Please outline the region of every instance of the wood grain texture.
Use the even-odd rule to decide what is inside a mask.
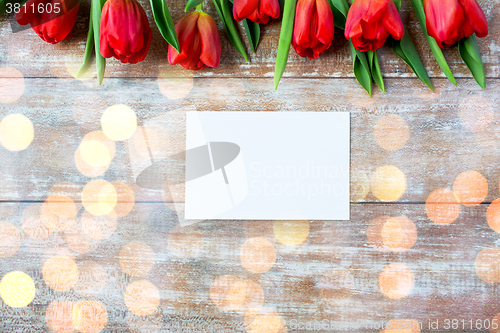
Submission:
[[[423,323],[423,331],[429,331],[428,321],[440,320],[439,330],[444,331],[444,320],[491,320],[499,311],[499,283],[487,283],[479,278],[474,267],[479,252],[498,245],[498,234],[489,227],[486,214],[491,202],[499,197],[500,109],[499,1],[480,0],[490,23],[490,36],[479,41],[488,78],[486,91],[478,88],[454,48],[444,52],[458,80],[458,87],[444,79],[423,39],[408,0],[403,0],[403,19],[417,45],[437,91],[432,94],[386,46],[380,53],[387,93],[377,91],[370,99],[352,77],[350,50],[339,30],[331,49],[315,61],[299,58],[293,51],[279,90],[274,93],[272,79],[280,22],[264,27],[261,45],[249,65],[232,49],[221,27],[223,56],[220,68],[193,72],[166,63],[166,44],[152,23],[154,38],[147,60],[137,65],[124,65],[109,59],[104,84],[97,88],[95,79],[77,80],[70,78],[82,61],[89,5],[83,2],[72,39],[53,46],[42,42],[30,29],[12,35],[7,19],[0,20],[0,119],[18,112],[32,120],[35,140],[25,151],[11,152],[0,146],[0,218],[19,230],[20,247],[12,257],[0,258],[0,277],[19,269],[33,278],[37,295],[28,307],[15,309],[0,301],[0,332],[51,332],[46,321],[47,306],[54,301],[98,300],[106,309],[108,318],[105,332],[248,332],[243,315],[234,311],[222,311],[210,300],[210,289],[215,279],[226,274],[257,283],[263,291],[265,307],[273,308],[285,320],[288,332],[297,332],[308,326],[320,331],[381,331],[375,327],[394,319],[414,319]],[[96,177],[84,176],[75,165],[75,153],[87,133],[101,130],[100,119],[106,107],[122,103],[135,110],[139,126],[145,126],[154,159],[185,149],[185,111],[351,112],[351,189],[354,194],[350,221],[310,221],[307,239],[297,246],[285,246],[277,238],[272,221],[206,221],[196,224],[202,238],[188,238],[188,250],[199,250],[193,258],[181,257],[169,237],[179,222],[171,202],[182,203],[183,187],[171,188],[169,193],[145,190],[135,184],[136,175],[151,163],[141,135],[115,144],[115,154],[105,173]],[[95,178],[124,182],[134,191],[135,205],[129,214],[117,220],[116,229],[108,239],[96,240],[81,231],[83,210],[79,191]],[[461,208],[458,218],[450,225],[436,225],[427,215],[425,203],[432,190],[451,188],[459,173],[472,170],[480,172],[487,181],[488,193],[481,205]],[[101,292],[85,297],[74,288],[63,292],[50,289],[41,269],[56,248],[65,248],[79,265],[91,260],[101,266],[107,279]],[[45,234],[29,227],[37,221],[35,213],[51,193],[52,186],[68,181],[76,186],[59,186],[57,192],[74,199],[79,216],[70,229]],[[374,248],[368,239],[371,221],[381,217],[406,216],[416,227],[416,241],[408,251],[398,252]],[[378,167],[393,165],[405,174],[406,188],[400,200],[383,204],[375,195],[369,181]],[[129,311],[124,295],[131,282],[146,279],[158,288],[161,300],[157,311],[141,319]],[[414,286],[409,295],[400,299],[389,299],[380,290],[379,274],[390,264],[404,263],[413,272]],[[269,272],[253,274],[242,266],[241,247],[256,236],[269,240],[277,257]],[[154,254],[154,263],[145,276],[130,276],[120,265],[120,250],[133,241],[145,242]],[[345,271],[355,282],[349,301],[332,305],[322,293],[325,278],[333,269]],[[184,1],[169,2],[175,22],[183,16]],[[141,263],[151,261],[144,254],[136,253]],[[141,1],[151,20],[149,2]],[[97,285],[103,281],[91,276],[90,285]],[[382,119],[389,119],[389,127],[379,126]],[[216,15],[211,4],[206,4],[209,13]],[[24,91],[18,99],[8,94]],[[0,245],[13,240],[0,237]],[[10,66],[22,72],[3,71]],[[479,331],[476,326],[462,331]],[[0,253],[10,249],[0,246]]]
[[[167,44],[161,36],[152,19],[149,1],[140,1],[146,11],[154,33],[150,51],[145,61],[136,65],[122,64],[116,59],[107,60],[106,76],[111,77],[179,77],[187,76],[204,77],[273,77],[274,68],[280,25],[278,21],[262,29],[262,38],[256,54],[251,54],[251,61],[247,64],[229,42],[211,2],[206,1],[205,7],[218,23],[222,46],[221,65],[217,68],[194,72],[185,70],[180,66],[170,66],[166,58]],[[89,8],[88,3],[82,2],[79,17],[73,32],[73,38],[52,46],[41,40],[31,29],[13,34],[8,21],[5,17],[0,20],[0,60],[3,66],[15,66],[27,77],[71,77],[66,68],[75,73],[83,58],[87,32]],[[353,77],[351,52],[341,30],[337,29],[333,44],[318,60],[303,59],[291,51],[285,77]],[[499,50],[500,24],[497,19],[500,15],[500,3],[495,0],[479,0],[489,22],[489,36],[478,41],[480,47],[487,77],[499,77],[500,73],[498,49]],[[409,0],[403,0],[401,17],[415,43],[423,61],[431,77],[444,77],[427,45]],[[387,46],[379,51],[381,67],[385,77],[415,77],[408,66],[393,53],[391,47]],[[458,49],[454,47],[444,52],[456,77],[472,77],[458,53]],[[184,3],[170,1],[169,5],[175,23],[183,16]],[[240,29],[248,52],[251,53],[244,31]]]

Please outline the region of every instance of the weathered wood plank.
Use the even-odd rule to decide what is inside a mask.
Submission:
[[[45,330],[45,309],[51,301],[66,301],[75,302],[85,298],[73,290],[57,292],[47,286],[41,273],[45,253],[52,247],[67,247],[77,264],[90,260],[96,262],[104,269],[106,280],[104,288],[91,298],[102,303],[109,313],[105,332],[127,332],[127,308],[124,302],[124,291],[131,282],[144,278],[158,287],[161,297],[160,308],[145,318],[154,323],[158,321],[166,331],[181,332],[182,327],[205,332],[245,332],[242,315],[235,311],[223,311],[213,305],[210,296],[210,287],[215,279],[223,275],[232,275],[242,280],[251,280],[263,288],[264,306],[272,308],[285,320],[290,332],[301,323],[308,325],[326,320],[337,325],[361,322],[357,325],[378,325],[393,319],[415,319],[427,326],[429,320],[461,319],[491,319],[498,312],[498,284],[490,284],[479,279],[475,272],[475,261],[480,250],[497,245],[498,236],[486,223],[486,204],[465,210],[454,223],[449,225],[436,225],[428,219],[423,205],[370,205],[369,210],[366,204],[351,205],[352,221],[310,221],[307,240],[297,246],[285,246],[278,240],[271,221],[207,221],[195,225],[201,235],[199,239],[188,238],[187,244],[199,250],[193,258],[182,258],[175,250],[178,243],[169,241],[169,233],[178,224],[175,216],[165,205],[137,203],[128,216],[119,219],[118,227],[110,238],[99,242],[86,253],[77,253],[68,245],[66,231],[55,232],[49,237],[36,240],[23,233],[21,247],[16,254],[0,261],[0,273],[16,270],[23,270],[33,277],[37,288],[37,296],[32,304],[22,309],[13,309],[0,302],[1,327],[10,331],[31,332]],[[367,238],[369,223],[381,216],[405,216],[416,225],[416,243],[405,252],[381,251],[373,248]],[[276,260],[269,271],[259,274],[250,273],[241,264],[240,252],[244,243],[252,237],[262,237],[268,240],[276,254]],[[403,263],[413,272],[414,286],[406,298],[390,299],[381,292],[379,286],[379,275],[386,266],[395,263]],[[154,252],[153,266],[145,276],[131,278],[119,266],[119,253],[124,246],[133,241],[145,242]],[[325,285],[324,278],[330,270],[346,271],[355,283],[351,294],[343,302],[335,303],[335,298],[321,292]],[[27,204],[22,204],[14,214],[3,218],[21,230],[26,221],[20,217]],[[138,251],[135,256],[144,262],[151,259]],[[361,326],[355,331],[367,331]]]
[[[496,110],[500,104],[498,93],[500,81],[489,80],[487,89],[483,91],[471,80],[462,80],[458,88],[441,79],[434,80],[438,89],[438,94],[432,94],[417,80],[387,79],[388,93],[369,98],[353,79],[285,79],[282,84],[283,89],[273,93],[271,79],[214,79],[188,81],[145,79],[109,79],[101,88],[90,88],[78,80],[25,79],[25,92],[18,101],[2,106],[0,117],[17,112],[26,115],[34,123],[35,139],[29,148],[20,152],[12,152],[0,147],[1,164],[0,168],[5,180],[15,185],[15,194],[8,186],[0,190],[3,200],[44,200],[53,184],[68,181],[77,185],[80,189],[96,175],[81,173],[75,164],[75,153],[85,135],[93,130],[100,130],[100,117],[108,106],[124,103],[136,112],[139,125],[158,124],[154,152],[157,159],[184,150],[184,121],[176,116],[178,110],[222,111],[321,112],[351,111],[351,169],[363,172],[351,185],[363,187],[378,167],[392,165],[400,169],[406,177],[406,190],[399,202],[425,202],[429,193],[439,188],[452,188],[456,175],[469,170],[477,170],[487,179],[489,191],[486,201],[492,201],[500,196],[498,185],[500,174],[497,167],[499,142],[498,129],[500,122]],[[97,177],[112,181],[118,180],[133,184],[138,173],[149,165],[149,156],[144,147],[144,137],[137,131],[137,136],[125,142],[116,142],[116,153],[106,173]],[[382,127],[375,138],[375,125],[382,119],[388,120],[387,128]],[[374,195],[361,196],[368,202],[378,201]],[[188,96],[178,99],[170,99],[160,92],[159,86],[170,97]],[[148,191],[143,200],[155,200]],[[21,79],[13,79],[9,84],[18,85]],[[396,119],[382,117],[396,114]]]
[[[117,77],[173,77],[193,76],[212,77],[273,77],[280,23],[276,22],[269,26],[263,28],[261,43],[256,54],[251,54],[251,63],[246,63],[230,44],[226,36],[211,2],[206,3],[207,10],[218,22],[222,43],[222,59],[220,68],[194,72],[185,70],[180,66],[170,66],[166,60],[167,44],[162,38],[153,22],[149,1],[140,0],[150,19],[154,34],[153,39],[148,56],[144,62],[134,65],[122,64],[114,58],[107,61],[106,76]],[[13,34],[6,18],[0,19],[0,63],[4,66],[12,66],[18,69],[27,77],[71,77],[70,72],[74,75],[82,60],[86,40],[89,6],[85,1],[81,7],[78,21],[73,33],[73,38],[55,45],[50,45],[44,42],[30,29]],[[336,36],[330,49],[316,61],[301,58],[291,51],[285,77],[353,77],[350,50],[341,30],[336,30]],[[497,19],[500,15],[500,2],[493,0],[479,0],[489,20],[489,36],[479,41],[487,77],[500,77],[499,57],[500,24]],[[402,18],[419,51],[431,77],[444,77],[427,46],[409,1],[405,0],[403,4]],[[414,77],[409,68],[392,51],[388,46],[379,51],[382,70],[385,77]],[[457,77],[472,77],[459,56],[457,47],[444,51],[451,68]],[[175,23],[183,16],[184,3],[169,1]]]

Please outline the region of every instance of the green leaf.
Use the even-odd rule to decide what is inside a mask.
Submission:
[[[344,30],[345,28],[346,21],[346,17],[336,8],[332,2],[334,0],[330,0],[330,5],[334,19],[334,26],[337,28]]]
[[[396,6],[398,11],[400,11],[401,5],[401,0],[393,0]]]
[[[6,7],[5,0],[0,0],[0,15],[3,15],[6,11]]]
[[[432,83],[424,66],[416,48],[409,34],[406,31],[402,39],[398,41],[393,39],[392,42],[393,51],[410,67],[420,80],[424,83],[434,92],[434,89]]]
[[[370,69],[367,58],[365,53],[360,52],[359,50],[355,49],[351,41],[349,41],[351,48],[352,55],[353,59],[353,69],[355,76],[357,80],[360,84],[367,92],[371,97],[372,93],[372,79]]]
[[[93,26],[94,38],[94,45],[96,57],[96,64],[97,72],[98,84],[101,85],[103,80],[105,69],[106,63],[106,59],[101,55],[100,50],[100,29],[102,6],[106,0],[91,0],[91,13]]]
[[[186,12],[191,9],[194,8],[203,2],[203,0],[188,0],[188,1],[185,8],[185,12]]]
[[[255,53],[260,39],[260,26],[259,24],[247,19],[244,19],[243,22],[244,27],[250,44],[254,53]]]
[[[457,85],[457,83],[450,68],[449,67],[444,56],[442,52],[434,38],[428,35],[426,25],[426,18],[423,5],[422,0],[411,0],[413,7],[415,11],[421,27],[427,40],[429,46],[435,57],[435,58],[443,72],[451,82],[455,85]]]
[[[280,80],[285,70],[292,38],[294,21],[295,16],[296,4],[297,0],[287,0],[284,5],[283,16],[279,40],[277,55],[276,60],[274,80],[274,86],[275,90],[277,90]]]
[[[373,79],[375,82],[383,92],[385,92],[385,88],[381,71],[378,59],[377,52],[375,51],[368,51],[367,54],[369,62],[371,74]]]
[[[330,0],[330,4],[342,15],[346,18],[349,10],[349,3],[345,0]]]
[[[180,53],[180,48],[178,38],[175,30],[175,26],[172,19],[171,15],[165,0],[150,0],[154,19],[157,26],[160,32],[163,37],[176,51]]]
[[[232,13],[228,0],[212,0],[220,17],[222,21],[229,40],[236,49],[244,58],[248,63],[249,59],[242,42],[239,36]]]
[[[464,38],[459,41],[459,52],[462,58],[468,67],[477,83],[485,90],[486,84],[486,80],[484,67],[482,62],[478,44],[476,38],[474,34],[467,38]]]
[[[80,78],[82,75],[86,73],[90,66],[94,56],[95,55],[94,50],[94,33],[93,28],[92,15],[90,15],[89,23],[89,27],[87,37],[87,41],[84,55],[84,59],[83,63],[78,71],[76,75],[76,78]]]

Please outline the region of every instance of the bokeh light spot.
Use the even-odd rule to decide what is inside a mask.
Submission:
[[[276,258],[276,253],[273,244],[266,239],[262,237],[256,237],[247,240],[243,245],[240,251],[240,258],[242,266],[251,273],[258,274],[266,272],[271,269],[275,262]]]
[[[69,196],[56,194],[58,195],[49,195],[41,207],[41,217],[46,226],[52,230],[57,231],[66,230],[72,226],[76,220],[77,210],[76,204],[74,202]]]
[[[351,170],[350,177],[350,200],[353,202],[358,202],[364,200],[368,194],[370,189],[370,180],[366,172],[359,170]]]
[[[25,307],[31,303],[35,296],[36,291],[34,282],[32,278],[24,272],[18,271],[13,271],[5,275],[0,282],[0,295],[4,302],[9,306],[15,308]]]
[[[72,313],[72,321],[75,328],[82,333],[97,333],[103,330],[107,323],[107,313],[106,309],[103,304],[98,301],[94,300],[83,300],[76,303],[73,308]]]
[[[486,217],[487,215],[487,220],[489,227],[493,230],[498,233],[500,233],[500,199],[496,199],[488,206]]]
[[[455,193],[448,189],[439,189],[430,193],[426,201],[426,212],[430,220],[437,224],[449,224],[454,222],[459,215],[461,209],[459,199]]]
[[[56,333],[73,333],[75,329],[72,320],[73,302],[63,301],[54,301],[47,307],[45,315],[46,321],[48,328]]]
[[[78,267],[74,260],[70,257],[65,255],[56,255],[46,260],[42,267],[42,273],[45,281],[48,286],[53,289],[57,291],[65,291],[70,289],[77,283],[79,276],[79,272]]]
[[[396,167],[391,165],[388,165],[377,168],[372,175],[370,182],[370,185],[373,195],[378,199],[385,202],[392,202],[400,199],[406,190],[406,178],[403,172]]]
[[[104,287],[106,283],[106,274],[103,268],[97,263],[93,261],[84,261],[78,264],[79,277],[77,282],[74,288],[75,292],[85,297],[90,297],[95,295],[99,293]]]
[[[406,297],[412,290],[414,286],[414,276],[412,270],[405,265],[400,263],[394,263],[385,267],[380,273],[378,277],[378,281],[379,287],[382,293],[387,297],[391,299],[398,299]]]
[[[11,151],[17,151],[26,150],[32,142],[34,138],[34,129],[31,120],[22,114],[9,114],[0,121],[0,144],[5,148]]]
[[[470,170],[462,173],[457,176],[453,185],[453,192],[458,196],[460,201],[463,205],[468,207],[478,205],[485,199],[488,193],[488,185],[486,179],[479,172]]]
[[[500,248],[494,247],[489,247],[491,248],[484,249],[476,256],[475,263],[475,270],[478,277],[485,282],[489,283],[493,283],[500,282]]]
[[[129,139],[133,134],[136,130],[137,126],[137,118],[135,113],[132,109],[127,106],[122,104],[117,104],[119,105],[114,105],[106,109],[101,118],[101,126],[103,131],[108,137],[114,141],[123,141]]]
[[[278,241],[287,246],[292,246],[300,244],[306,240],[309,234],[309,221],[274,221],[273,226],[275,236]]]
[[[87,211],[93,215],[99,216],[108,214],[113,210],[117,203],[117,195],[115,187],[110,183],[102,179],[98,179],[87,183],[82,192],[81,196],[83,205]]]
[[[148,281],[144,280],[140,280],[132,283],[128,286],[125,292],[125,303],[128,309],[133,313],[139,316],[144,316],[148,315],[152,313],[156,310],[159,305],[160,299],[158,288]]]

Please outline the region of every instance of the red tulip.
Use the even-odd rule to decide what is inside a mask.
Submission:
[[[48,43],[55,44],[71,36],[71,33],[77,19],[80,4],[79,0],[28,0],[27,2],[15,16],[16,21],[21,25],[30,24],[33,29],[38,35],[42,39]]]
[[[484,13],[476,0],[424,0],[424,9],[426,16],[426,24],[429,35],[435,38],[440,48],[448,48],[459,40],[470,36],[475,32],[478,37],[484,37],[488,35],[488,24]]]
[[[334,17],[328,0],[297,0],[296,13],[292,40],[292,44],[298,54],[303,57],[308,57],[312,59],[318,58],[320,54],[330,47],[334,36]]]
[[[175,28],[178,36],[181,51],[179,54],[170,44],[168,50],[168,59],[171,65],[180,64],[186,69],[197,70],[203,69],[207,67],[216,67],[220,64],[221,48],[219,35],[216,24],[211,16],[201,11],[196,11],[185,16],[176,24]]]
[[[103,57],[107,58],[114,57],[124,63],[129,63],[133,64],[144,60],[147,54],[152,38],[152,32],[145,12],[139,3],[135,0],[107,0],[103,7],[101,16],[100,37],[100,52]]]
[[[390,34],[394,39],[399,40],[404,36],[404,28],[396,6],[392,0],[355,0],[350,9],[346,20],[345,37],[351,40],[355,48],[362,52],[370,50],[374,51],[381,48]]]
[[[236,21],[241,21],[244,19],[248,19],[254,22],[261,24],[266,24],[270,23],[273,19],[277,19],[280,15],[280,8],[278,0],[234,0],[233,7],[233,15]]]

